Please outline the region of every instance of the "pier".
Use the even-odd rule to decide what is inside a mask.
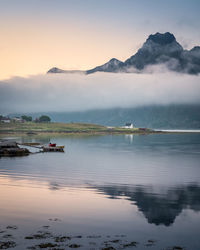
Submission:
[[[26,148],[20,148],[17,143],[18,142],[7,140],[4,140],[0,141],[0,157],[6,156],[4,157],[11,156],[9,157],[14,156],[26,156],[30,154],[30,151]]]
[[[47,145],[49,146],[43,145],[42,145],[39,143],[19,143],[15,141],[9,140],[1,140],[0,143],[0,157],[22,156],[27,156],[30,154],[46,152],[64,152],[64,146],[53,146]],[[39,151],[37,152],[32,152],[26,147],[30,147],[39,149]]]

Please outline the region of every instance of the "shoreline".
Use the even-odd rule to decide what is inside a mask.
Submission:
[[[51,131],[53,132],[47,131],[36,132],[30,133],[20,131],[10,132],[1,132],[0,130],[0,137],[3,136],[16,136],[20,135],[25,136],[31,136],[48,135],[66,135],[64,136],[71,135],[75,135],[79,136],[83,135],[87,136],[93,136],[98,135],[96,136],[111,135],[140,135],[157,134],[166,134],[171,132],[154,131],[148,132],[126,132],[128,131],[120,132],[105,132],[107,131],[101,132],[87,132],[81,131],[74,132],[76,131],[71,132],[67,131],[68,132],[60,131],[62,132],[57,132]]]
[[[163,129],[161,130],[154,130],[156,131],[160,131],[168,133],[200,133],[200,129]]]
[[[9,136],[31,136],[54,135],[56,136],[61,135],[66,136],[70,135],[75,136],[96,136],[115,135],[141,135],[160,134],[181,134],[192,133],[192,134],[196,133],[200,133],[200,130],[155,130],[139,131],[94,131],[47,131],[27,132],[25,131],[1,131],[0,129],[0,137]]]
[[[0,136],[11,135],[24,135],[30,136],[43,135],[86,135],[90,136],[95,135],[124,135],[128,134],[133,135],[140,135],[157,134],[180,133],[200,133],[200,129],[159,129],[139,128],[133,127],[135,128],[112,127],[108,127],[96,124],[80,123],[58,123],[54,122],[50,123],[42,123],[26,122],[24,123],[11,123],[7,124],[3,123],[0,123]]]
[[[26,123],[14,123],[6,124],[0,123],[0,135],[6,135],[4,134],[14,135],[18,134],[27,135],[53,134],[78,135],[95,135],[124,134],[144,134],[161,133],[165,133],[165,132],[153,130],[154,129],[144,128],[132,128],[112,127],[108,127],[96,124],[76,123],[38,123],[28,122]]]

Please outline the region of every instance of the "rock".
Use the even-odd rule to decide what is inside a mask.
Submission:
[[[73,248],[78,248],[82,245],[76,244],[70,244],[72,245],[68,245],[68,247]]]
[[[16,244],[14,241],[10,241],[2,242],[0,240],[0,249],[4,249],[13,248],[17,245]]]

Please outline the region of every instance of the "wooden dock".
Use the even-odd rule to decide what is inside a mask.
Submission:
[[[43,152],[64,152],[64,146],[49,147],[48,145],[48,147],[46,146],[43,147]]]
[[[42,145],[39,143],[36,142],[32,143],[24,143],[19,145],[26,146],[36,148],[42,150],[39,152],[64,152],[64,146],[56,146]]]
[[[30,154],[30,151],[28,149],[24,148],[20,148],[17,143],[17,142],[9,140],[1,140],[0,143],[0,157],[4,157],[21,156],[26,156]]]
[[[21,156],[26,156],[30,154],[40,153],[45,152],[64,152],[64,146],[53,146],[41,145],[41,144],[36,142],[32,143],[17,143],[16,141],[8,140],[1,140],[0,143],[0,157]],[[33,148],[38,149],[38,152],[31,152],[31,149],[29,148]]]

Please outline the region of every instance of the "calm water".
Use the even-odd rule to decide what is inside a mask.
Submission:
[[[65,145],[65,153],[54,153],[34,154],[27,157],[15,158],[0,158],[0,241],[10,240],[16,242],[16,249],[23,249],[46,242],[55,243],[55,237],[59,235],[70,236],[65,242],[57,243],[61,248],[67,249],[70,244],[75,243],[81,245],[80,249],[101,249],[107,246],[112,246],[117,249],[124,249],[133,241],[138,242],[137,249],[169,249],[174,246],[181,246],[187,249],[196,250],[200,249],[200,137],[200,133],[188,133],[178,134],[172,134],[111,136],[57,137],[17,137],[17,141],[35,141],[43,143],[54,142],[60,145]],[[52,233],[44,239],[24,239],[24,237],[35,234],[38,230]],[[18,229],[5,228],[10,225],[16,225]],[[126,249],[136,249],[132,246]]]

